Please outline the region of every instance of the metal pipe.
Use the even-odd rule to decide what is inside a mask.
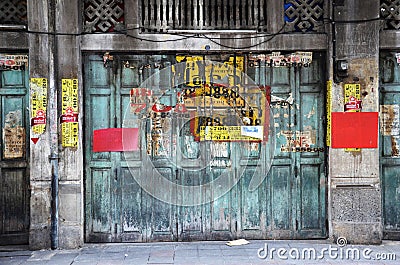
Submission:
[[[52,199],[51,204],[51,249],[54,249],[53,250],[58,248],[58,238],[59,230],[58,223],[59,219],[58,206],[58,195],[59,191],[58,186],[59,182],[58,173],[58,155],[54,152],[53,151],[49,157],[51,165],[51,179],[52,177],[51,186],[51,195]]]
[[[58,199],[59,189],[59,178],[58,155],[58,91],[57,87],[58,81],[57,69],[58,57],[58,43],[56,34],[54,34],[49,36],[49,96],[48,104],[49,114],[50,150],[50,154],[49,158],[51,165],[51,239],[51,249],[57,249],[59,245],[59,203]],[[56,32],[56,0],[49,0],[49,32]]]

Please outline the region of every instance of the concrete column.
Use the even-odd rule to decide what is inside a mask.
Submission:
[[[60,144],[59,177],[60,175],[59,190],[59,248],[75,248],[83,245],[84,204],[83,197],[83,160],[82,135],[83,113],[83,94],[82,65],[79,34],[82,28],[80,21],[81,5],[81,1],[76,0],[68,1],[57,0],[56,28],[58,33],[66,33],[69,35],[58,35],[57,38],[57,64],[59,95],[59,115],[61,115],[61,79],[78,79],[79,91],[79,140],[77,149],[69,147],[63,148]],[[60,128],[58,137],[62,137]]]
[[[347,151],[343,149],[331,149],[329,153],[329,162],[330,188],[329,192],[330,232],[331,238],[345,237],[350,244],[374,243],[379,244],[382,239],[382,229],[381,218],[382,214],[381,197],[381,190],[379,176],[379,149],[362,149],[358,151]],[[362,112],[378,112],[379,56],[379,22],[374,19],[379,18],[379,1],[369,0],[356,0],[354,1],[334,1],[333,12],[333,17],[335,21],[333,37],[333,70],[336,67],[337,60],[346,60],[348,64],[348,76],[337,77],[337,70],[333,71],[333,77],[335,81],[333,85],[332,112],[344,112],[344,84],[360,84],[361,88]]]
[[[50,248],[51,212],[51,170],[50,163],[48,158],[50,154],[50,142],[49,123],[47,123],[46,130],[42,135],[35,135],[40,139],[35,145],[31,140],[30,145],[30,185],[31,189],[30,208],[30,225],[29,244],[32,249]],[[29,35],[29,78],[48,78],[48,89],[55,89],[50,84],[50,80],[54,84],[54,80],[50,79],[50,70],[49,63],[52,56],[49,46],[51,41],[50,35],[46,34],[33,33]],[[28,4],[29,30],[36,32],[49,32],[49,2],[46,0],[39,0],[34,3],[30,1]],[[47,117],[49,122],[50,112],[47,109]],[[31,137],[34,135],[31,130]]]
[[[30,171],[31,197],[31,220],[29,244],[32,249],[50,248],[51,244],[51,167],[49,158],[52,148],[59,157],[59,223],[58,244],[59,248],[75,248],[83,245],[83,164],[82,141],[82,120],[83,113],[82,98],[82,85],[80,39],[80,35],[73,35],[80,32],[81,26],[79,17],[80,13],[80,1],[40,0],[28,6],[29,30],[41,33],[30,33],[29,38],[29,60],[30,78],[48,78],[48,86],[47,126],[44,134],[39,135],[39,140],[36,144],[30,143],[31,166]],[[61,133],[59,121],[61,113],[61,82],[62,78],[78,79],[79,87],[80,130],[78,148],[63,148],[61,144]],[[52,23],[51,8],[55,4],[55,23]]]

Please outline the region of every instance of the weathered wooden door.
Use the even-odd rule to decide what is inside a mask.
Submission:
[[[268,68],[267,75],[271,88],[271,111],[274,118],[274,132],[276,139],[276,146],[272,168],[267,179],[267,188],[268,238],[320,238],[326,236],[326,193],[324,116],[324,63],[323,54],[313,54],[313,61],[310,67]]]
[[[258,62],[246,56],[225,55],[211,56],[140,55],[134,56],[114,55],[112,62],[105,63],[100,55],[86,56],[85,69],[85,83],[86,217],[86,240],[91,242],[199,240],[230,239],[238,237],[255,238],[325,238],[325,192],[323,118],[324,113],[323,57],[316,57],[311,68],[266,67],[266,62]],[[198,76],[188,78],[202,60],[235,64],[240,61],[249,78],[265,89],[256,93],[246,90],[244,97],[254,106],[260,107],[257,113],[261,116],[268,92],[266,86],[271,86],[271,103],[273,108],[269,116],[275,130],[269,139],[276,139],[276,148],[262,142],[206,141],[199,140],[193,128],[199,123],[234,125],[233,116],[220,114],[228,109],[220,100],[223,88],[214,89],[213,99],[197,99],[197,105],[186,102],[185,107],[194,111],[189,113],[178,108],[179,102],[175,91],[167,89],[162,94],[150,88],[155,84],[166,88],[179,87],[182,93],[193,93],[191,85]],[[92,153],[93,131],[98,128],[135,127],[140,129],[139,145],[141,151]],[[159,108],[163,108],[149,114],[140,110],[151,108]],[[162,71],[180,62],[181,72],[176,65],[173,71]],[[212,78],[218,79],[218,71],[223,71],[223,67],[214,70]],[[126,111],[136,113],[130,118],[126,118]],[[193,90],[195,94],[204,96],[203,92]],[[175,111],[169,111],[168,106],[175,106]],[[274,154],[272,169],[267,175]],[[235,80],[236,72],[229,74]]]
[[[127,67],[122,66],[123,61],[115,57],[114,61],[104,64],[102,56],[98,55],[87,56],[85,63],[85,151],[85,171],[86,191],[85,195],[86,231],[86,240],[90,242],[120,242],[145,241],[150,237],[159,239],[172,240],[171,210],[172,206],[168,205],[163,205],[145,192],[135,180],[133,175],[142,175],[153,174],[152,170],[142,157],[147,156],[145,142],[146,120],[137,122],[131,127],[139,127],[141,131],[140,143],[142,147],[142,151],[129,154],[121,152],[93,152],[93,130],[108,128],[122,128],[125,112],[130,104],[130,92],[133,87],[138,88],[143,81],[151,75],[151,68],[147,67],[150,63],[147,56],[134,56],[131,66]],[[175,170],[167,165],[159,170],[166,178],[171,178]],[[129,161],[130,168],[128,168],[127,161]]]
[[[380,112],[381,122],[380,139],[380,171],[382,187],[383,218],[384,234],[384,238],[389,239],[400,239],[400,195],[399,191],[400,183],[400,133],[399,122],[400,116],[399,112],[400,100],[400,68],[398,64],[395,52],[382,52],[380,55]]]
[[[29,200],[30,196],[29,189],[29,180],[28,163],[29,159],[28,144],[29,125],[28,120],[29,115],[27,110],[28,104],[28,69],[20,70],[0,69],[0,92],[1,126],[2,130],[1,135],[0,174],[0,245],[9,244],[28,244],[29,220]]]

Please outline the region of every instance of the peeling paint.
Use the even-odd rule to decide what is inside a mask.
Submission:
[[[310,109],[310,112],[306,115],[307,119],[309,119],[314,115],[315,115],[316,112],[315,111],[314,105],[311,111]]]
[[[400,141],[400,136],[391,136],[391,143],[392,151],[391,153],[392,157],[400,157],[400,143],[399,145]]]

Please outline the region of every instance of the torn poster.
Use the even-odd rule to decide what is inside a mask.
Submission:
[[[400,106],[398,105],[381,105],[380,108],[380,127],[382,135],[387,136],[395,136],[400,134]]]
[[[6,114],[5,120],[5,124],[3,130],[4,147],[3,148],[3,155],[5,159],[9,159],[20,158],[24,157],[26,148],[25,141],[25,128],[21,126],[22,124],[22,115],[20,110],[15,111],[11,111]]]

